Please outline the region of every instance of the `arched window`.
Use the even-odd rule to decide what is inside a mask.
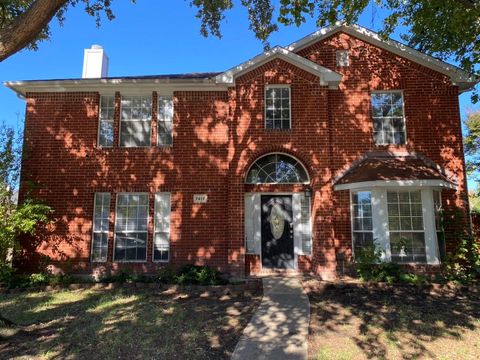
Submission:
[[[266,155],[256,160],[254,164],[250,168],[247,174],[246,181],[247,184],[273,184],[286,183],[290,184],[297,183],[309,183],[309,177],[303,165],[293,157],[279,153],[275,153]]]

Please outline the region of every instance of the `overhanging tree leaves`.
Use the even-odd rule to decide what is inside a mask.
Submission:
[[[466,158],[466,166],[467,172],[470,176],[480,182],[480,111],[477,111],[468,115],[465,125],[466,132],[464,138],[464,147]]]
[[[382,36],[388,37],[400,24],[406,29],[401,36],[408,45],[428,54],[444,59],[453,59],[466,71],[474,73],[480,62],[480,0],[373,0],[372,6],[384,9],[387,15],[383,22]],[[103,15],[110,20],[114,18],[111,6],[113,0],[0,0],[0,60],[4,60],[24,47],[35,48],[38,42],[49,38],[50,34],[49,23],[55,15],[62,22],[69,6],[81,5],[89,15],[95,17],[98,26]],[[278,24],[301,26],[309,18],[315,18],[319,27],[339,21],[349,24],[355,23],[371,2],[367,0],[280,0],[279,4],[272,0],[237,0],[239,4],[247,9],[251,29],[267,49],[269,36],[278,29]],[[202,35],[221,36],[221,24],[229,10],[237,3],[232,0],[190,0],[190,5],[198,9],[196,17],[201,21],[200,31]],[[475,94],[473,100],[478,100]]]

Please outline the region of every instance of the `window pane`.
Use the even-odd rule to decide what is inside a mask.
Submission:
[[[267,87],[265,95],[265,105],[266,109],[265,114],[265,125],[267,129],[290,129],[290,116],[291,118],[290,109],[290,90],[288,87],[276,88],[269,88]]]
[[[305,254],[311,254],[312,249],[311,228],[311,213],[310,198],[304,197],[301,200],[301,227],[302,235],[301,233],[302,247],[302,252]]]
[[[308,176],[303,167],[294,159],[289,156],[281,154],[273,154],[262,157],[253,164],[247,176],[246,183],[254,184],[267,183],[305,183],[309,181]]]
[[[149,146],[150,144],[151,125],[150,122],[138,121],[123,121],[121,125],[120,145],[126,147],[134,147]]]
[[[135,97],[126,97],[122,98],[121,107],[121,120],[120,145],[125,147],[148,146],[150,145],[151,121],[151,97],[144,97],[139,96]]]
[[[154,251],[153,250],[154,261],[168,261],[170,241],[170,220],[171,204],[170,193],[157,193],[155,196],[155,222]]]
[[[91,251],[92,261],[107,261],[108,238],[109,222],[110,200],[110,193],[96,193],[94,199],[94,211],[92,231],[93,232],[92,239],[92,253]]]
[[[426,254],[422,212],[421,195],[420,191],[402,191],[400,192],[387,192],[387,199],[389,215],[388,221],[389,221],[391,256],[392,261],[401,263],[418,262],[426,262]],[[396,216],[398,207],[399,216]]]
[[[119,194],[117,198],[117,205],[115,250],[115,261],[146,261],[146,255],[147,234],[148,218],[148,194]]]
[[[365,247],[374,245],[373,241],[372,222],[371,192],[366,191],[352,193],[353,217],[353,236],[352,234],[354,254],[359,254]]]
[[[375,143],[379,145],[386,144],[405,144],[405,124],[403,104],[403,98],[401,92],[388,92],[386,93],[376,93],[372,94],[371,98],[373,122],[373,133]]]

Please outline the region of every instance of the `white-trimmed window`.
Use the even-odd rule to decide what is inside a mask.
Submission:
[[[98,145],[102,147],[112,147],[114,140],[114,124],[115,102],[115,96],[101,96],[100,99],[99,122],[98,131]]]
[[[146,254],[148,231],[147,232],[148,220],[149,198],[148,193],[118,193],[117,198],[115,232],[115,246],[114,261],[146,261]]]
[[[274,85],[276,86],[267,86],[265,90],[265,129],[275,129],[282,130],[291,128],[291,112],[290,91],[290,87],[286,86]]]
[[[148,147],[151,143],[151,117],[152,101],[151,96],[123,96],[121,102],[121,113],[120,136],[120,146],[125,147]]]
[[[157,144],[161,147],[167,147],[172,146],[173,142],[173,101],[172,97],[162,96],[158,98],[158,119],[157,123],[158,131]]]
[[[336,53],[336,63],[337,67],[348,67],[349,65],[349,51],[347,50],[337,50]]]
[[[439,251],[439,255],[442,260],[446,259],[446,247],[445,236],[443,226],[443,211],[441,197],[441,191],[437,190],[433,190],[433,197],[435,216],[435,228]]]
[[[110,202],[111,198],[110,193],[95,193],[94,198],[94,211],[93,220],[92,235],[91,258],[93,262],[103,262],[107,261],[108,244],[109,226]]]
[[[170,240],[170,226],[171,204],[171,195],[167,192],[155,193],[155,221],[154,232],[153,255],[153,261],[167,262],[169,260]]]
[[[309,256],[312,252],[312,243],[311,220],[311,213],[310,196],[305,196],[301,198],[300,205],[301,209],[300,213],[301,217],[300,221],[301,223],[301,237],[302,253]]]
[[[354,254],[359,254],[364,247],[374,246],[372,212],[372,193],[369,191],[360,191],[356,192],[353,192],[351,197],[352,205],[352,221],[353,243],[353,250]]]
[[[393,144],[400,145],[406,143],[406,130],[404,112],[404,108],[403,95],[402,91],[391,91],[387,92],[374,92],[371,96],[372,106],[373,128],[374,141],[378,145],[384,145]]]
[[[390,238],[391,260],[398,263],[426,262],[425,232],[423,218],[423,210],[422,205],[421,191],[387,191],[388,217],[388,221]]]

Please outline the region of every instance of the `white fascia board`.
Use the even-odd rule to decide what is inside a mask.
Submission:
[[[351,190],[367,188],[373,188],[380,187],[384,188],[403,187],[431,187],[451,189],[456,190],[457,186],[449,182],[443,180],[429,179],[431,180],[426,179],[424,180],[378,180],[361,182],[344,184],[335,185],[334,188],[335,191],[344,190]]]
[[[341,80],[342,79],[342,75],[329,69],[319,65],[292,52],[282,47],[277,46],[272,49],[256,56],[253,58],[215,77],[215,81],[219,84],[233,85],[235,82],[235,78],[264,64],[277,58],[280,58],[302,69],[319,77],[321,85],[336,88]]]
[[[305,37],[298,41],[291,44],[286,48],[290,51],[297,52],[313,43],[328,37],[340,31],[344,32],[374,45],[429,68],[449,76],[453,83],[459,86],[460,90],[468,90],[474,87],[480,80],[476,77],[468,73],[457,67],[420,52],[397,41],[391,39],[387,40],[382,39],[378,33],[357,25],[347,25],[340,23],[323,28]]]
[[[210,80],[204,79],[130,79],[112,78],[110,79],[89,79],[37,81],[10,81],[4,82],[4,85],[16,92],[19,96],[24,97],[27,92],[88,92],[111,93],[117,91],[127,93],[148,93],[154,91],[158,91],[164,93],[170,93],[174,91],[227,91],[228,87],[221,84],[217,84]]]

